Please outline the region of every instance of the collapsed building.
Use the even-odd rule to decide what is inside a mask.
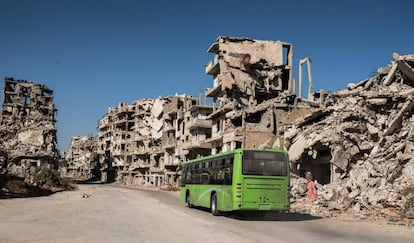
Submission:
[[[414,55],[400,56],[394,52],[392,65],[378,69],[376,76],[354,84],[349,84],[347,89],[336,92],[326,101],[324,106],[314,110],[311,114],[297,121],[285,134],[284,138],[285,146],[289,151],[291,166],[294,174],[302,176],[306,170],[312,172],[318,183],[318,202],[311,207],[311,212],[317,214],[331,215],[338,212],[348,211],[353,212],[362,217],[383,215],[389,219],[397,219],[401,217],[414,217],[414,180],[412,176],[414,172],[414,119],[412,113],[414,105]],[[293,207],[301,208],[303,201],[303,190],[301,186],[304,182],[304,178],[295,178],[293,184]]]
[[[278,41],[264,41],[245,38],[219,37],[216,42],[207,51],[214,54],[214,61],[206,65],[206,74],[213,76],[213,87],[206,90],[206,96],[213,98],[215,108],[212,114],[207,118],[212,120],[212,137],[206,141],[212,149],[211,154],[242,147],[259,148],[268,148],[274,145],[282,145],[283,143],[280,136],[283,132],[285,124],[289,123],[297,116],[308,113],[311,106],[307,105],[298,105],[295,93],[296,85],[292,78],[292,66],[293,46],[289,43]]]
[[[57,111],[53,102],[53,91],[42,84],[35,83],[24,80],[16,80],[12,78],[5,78],[4,83],[2,107],[2,112],[0,118],[0,130],[1,138],[0,143],[1,159],[0,159],[2,171],[23,178],[28,182],[32,182],[33,178],[37,170],[41,167],[45,167],[54,168],[57,164],[59,153],[56,146],[57,142],[55,123],[55,115]]]
[[[68,152],[66,152],[64,157],[66,164],[63,168],[61,168],[63,176],[82,179],[98,179],[96,170],[100,167],[97,161],[97,155],[96,151],[97,147],[97,141],[94,134],[90,134],[86,136],[76,136],[72,137],[70,144]]]

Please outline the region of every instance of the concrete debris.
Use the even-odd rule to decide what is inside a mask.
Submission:
[[[2,111],[0,119],[0,150],[1,174],[8,174],[22,178],[28,183],[32,183],[35,175],[40,167],[56,168],[58,164],[59,154],[56,145],[57,143],[55,123],[55,115],[58,110],[54,107],[53,98],[54,100],[53,91],[48,88],[44,85],[22,80],[15,80],[12,78],[5,78],[4,83],[2,107]]]
[[[206,89],[205,95],[213,100],[212,106],[202,105],[201,99],[183,95],[138,100],[130,104],[120,103],[118,107],[109,109],[99,122],[96,151],[98,164],[95,170],[99,172],[98,178],[104,181],[115,181],[129,185],[158,186],[177,185],[180,174],[176,172],[177,167],[184,161],[202,156],[231,150],[242,147],[257,148],[283,147],[289,152],[292,174],[292,210],[331,217],[341,212],[349,212],[363,218],[375,215],[396,219],[392,212],[406,218],[414,218],[414,180],[412,176],[414,169],[414,118],[412,114],[414,103],[414,55],[401,56],[394,53],[392,64],[379,70],[375,76],[355,84],[349,84],[347,89],[332,93],[323,91],[313,92],[309,57],[301,60],[301,64],[308,63],[309,88],[307,100],[301,96],[302,81],[297,88],[292,75],[292,44],[278,41],[263,41],[246,38],[220,37],[207,51],[214,54],[214,60],[206,65],[205,73],[213,76],[213,87]],[[316,184],[318,199],[312,202],[305,202],[306,189],[304,176],[307,171],[312,172]]]
[[[414,119],[413,115],[414,55],[400,56],[394,53],[394,61],[389,67],[380,68],[375,76],[358,84],[349,85],[347,90],[339,91],[332,95],[335,101],[316,111],[294,124],[291,130],[295,131],[286,134],[284,143],[288,146],[293,172],[298,175],[303,176],[306,171],[311,171],[318,183],[318,203],[310,206],[309,211],[318,212],[326,216],[335,214],[334,210],[350,211],[359,215],[382,215],[388,209],[397,212],[400,218],[414,218],[412,209],[414,185],[412,174],[414,170],[414,143],[412,138]],[[292,194],[303,193],[295,181]],[[294,198],[292,205],[305,203],[302,198]],[[308,117],[317,117],[310,122]],[[320,117],[322,111],[324,115]]]

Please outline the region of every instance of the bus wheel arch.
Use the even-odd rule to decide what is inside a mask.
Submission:
[[[221,215],[220,214],[219,209],[218,211],[217,200],[217,196],[216,192],[213,191],[211,195],[210,202],[210,210],[212,214],[212,215],[217,216]]]

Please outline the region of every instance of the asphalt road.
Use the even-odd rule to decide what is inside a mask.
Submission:
[[[412,227],[332,219],[324,219],[307,215],[283,213],[271,213],[261,216],[237,214],[214,217],[207,210],[197,208],[193,209],[187,208],[180,202],[178,192],[167,192],[143,190],[107,185],[79,185],[79,190],[59,193],[46,197],[0,200],[0,242],[239,242],[396,242],[413,242],[414,236],[414,231]]]

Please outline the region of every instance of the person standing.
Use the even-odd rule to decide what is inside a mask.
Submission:
[[[310,172],[306,172],[305,175],[306,181],[307,179],[306,186],[307,190],[306,199],[307,202],[312,202],[316,200],[317,198],[317,192],[315,183],[313,180],[312,173]]]

